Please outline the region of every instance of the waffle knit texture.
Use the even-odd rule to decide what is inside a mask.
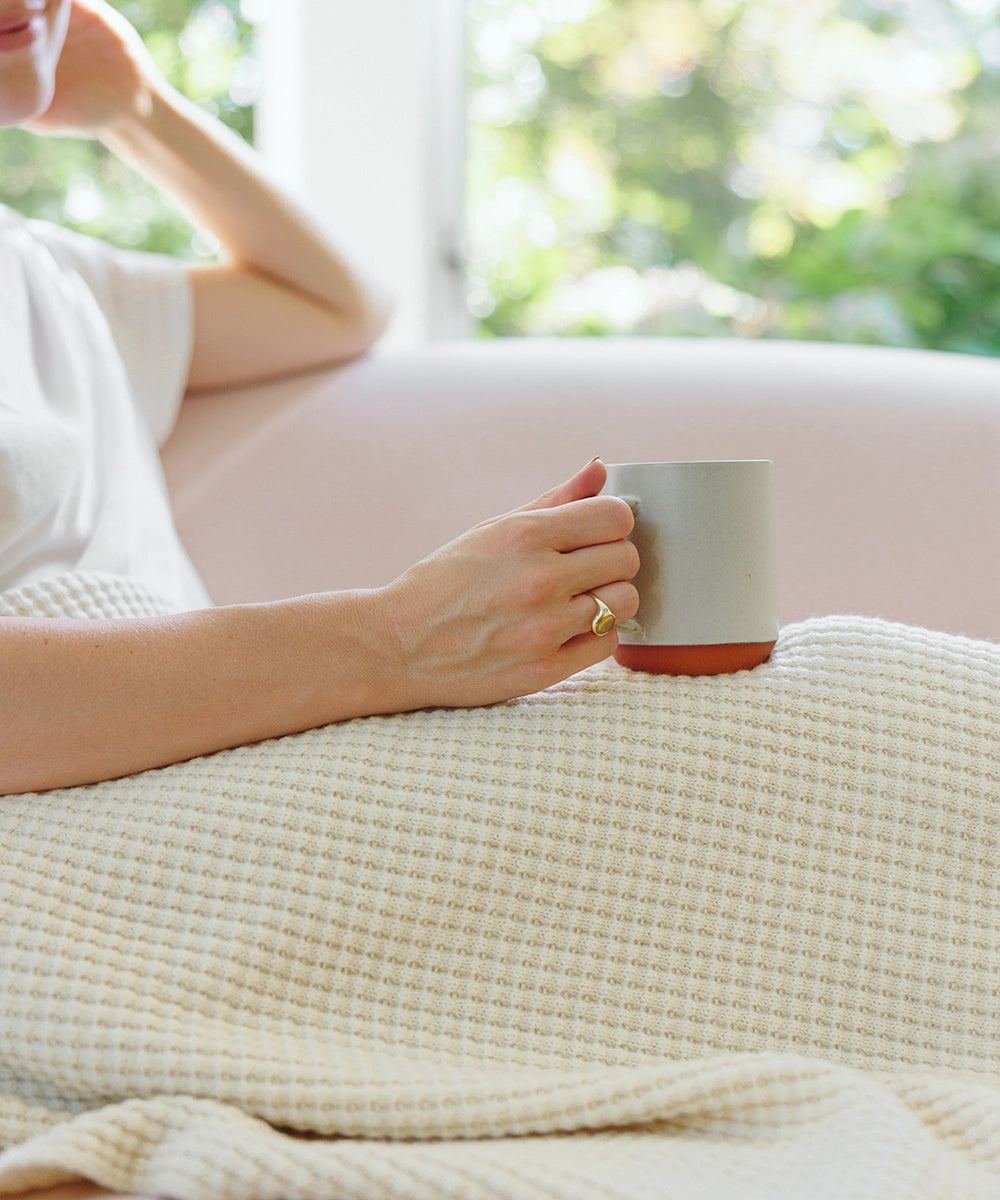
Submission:
[[[644,676],[605,664],[537,695],[487,708],[367,718],[245,747],[110,783],[0,799],[0,1194],[85,1176],[113,1188],[195,1200],[665,1200],[782,1198],[994,1200],[1000,1195],[1000,646],[860,617],[825,617],[786,627],[768,664],[737,675],[689,679]],[[38,610],[131,615],[151,601],[119,581],[63,580]]]

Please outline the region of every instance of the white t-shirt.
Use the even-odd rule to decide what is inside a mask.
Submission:
[[[108,573],[138,580],[167,605],[179,611],[211,603],[176,533],[157,452],[173,427],[184,391],[192,342],[192,300],[187,273],[178,262],[158,256],[117,251],[104,244],[22,216],[0,205],[0,592],[77,570]]]

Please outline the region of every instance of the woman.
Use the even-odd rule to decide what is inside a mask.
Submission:
[[[39,790],[112,778],[229,747],[358,716],[436,706],[479,706],[539,690],[609,656],[618,642],[594,617],[608,608],[621,619],[638,610],[630,511],[622,501],[599,495],[606,474],[598,459],[526,507],[478,526],[381,589],[313,595],[275,603],[211,608],[175,536],[155,453],[185,391],[244,383],[345,361],[366,351],[384,329],[388,306],[378,290],[266,174],[247,146],[166,84],[128,23],[100,0],[0,0],[0,122],[97,138],[174,197],[221,245],[220,265],[195,267],[119,252],[0,210],[0,299],[7,368],[0,371],[0,591],[81,569],[121,574],[147,585],[168,615],[109,621],[4,617],[0,625],[0,794]]]

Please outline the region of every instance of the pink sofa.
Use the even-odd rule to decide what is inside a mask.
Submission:
[[[979,637],[1000,638],[1000,362],[920,351],[798,343],[649,339],[444,343],[410,351],[383,351],[337,371],[190,401],[163,457],[181,532],[217,603],[264,599],[317,590],[379,584],[481,519],[518,505],[559,481],[597,453],[607,461],[767,457],[774,461],[780,614],[783,622],[833,612],[862,613]]]

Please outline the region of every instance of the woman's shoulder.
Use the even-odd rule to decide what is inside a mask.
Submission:
[[[51,221],[23,214],[8,205],[0,205],[0,243],[8,257],[13,256],[22,263],[49,274],[62,274],[71,273],[82,276],[87,284],[92,285],[107,273],[111,248],[99,240],[67,229]]]

